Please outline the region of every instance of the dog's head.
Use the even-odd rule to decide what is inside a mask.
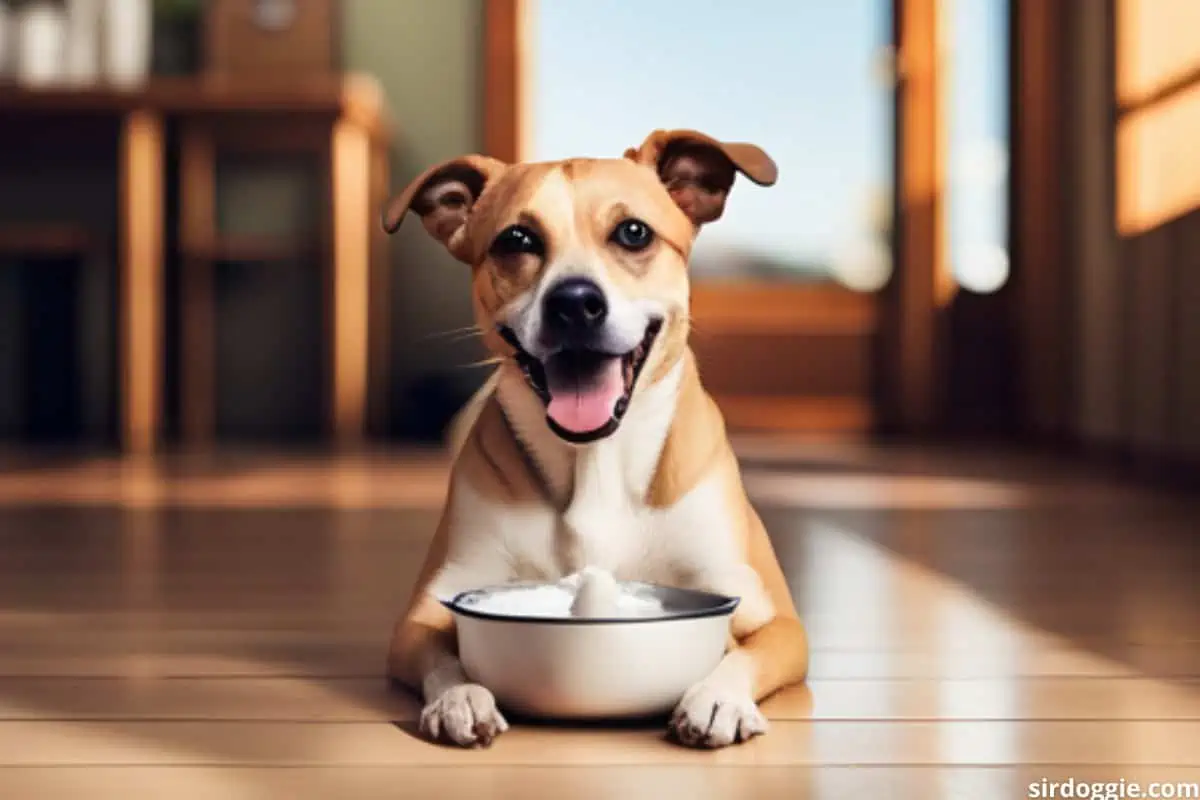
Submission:
[[[641,385],[657,382],[685,352],[688,327],[688,258],[699,227],[720,217],[738,171],[759,185],[773,185],[778,174],[774,162],[754,144],[722,143],[696,131],[659,131],[618,159],[574,159],[559,162],[508,164],[480,155],[464,156],[428,169],[388,204],[384,217],[386,231],[394,232],[410,210],[419,215],[426,230],[473,270],[473,305],[488,350],[503,358],[513,358],[525,374],[529,387],[545,404],[549,427],[573,444],[593,441],[615,432]]]

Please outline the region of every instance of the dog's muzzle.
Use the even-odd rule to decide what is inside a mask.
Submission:
[[[662,325],[659,319],[651,320],[640,343],[627,352],[612,352],[605,342],[604,330],[608,312],[608,303],[601,289],[588,279],[570,278],[555,286],[545,297],[538,344],[549,356],[539,359],[525,349],[513,330],[504,325],[499,328],[500,334],[515,352],[514,357],[532,389],[545,405],[549,427],[562,439],[577,444],[592,442],[612,434],[627,411],[635,385]]]

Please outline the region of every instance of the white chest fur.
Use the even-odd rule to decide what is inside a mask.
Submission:
[[[553,492],[571,495],[563,513],[543,504],[515,506],[488,500],[467,485],[456,486],[447,561],[433,588],[441,597],[465,589],[517,579],[556,580],[589,566],[602,568],[626,580],[643,580],[708,589],[743,597],[739,616],[769,617],[770,606],[753,571],[746,564],[734,517],[742,510],[729,507],[730,494],[717,475],[702,482],[670,509],[648,508],[644,499],[658,463],[675,408],[683,368],[677,368],[637,397],[616,434],[580,449],[567,447],[544,425],[543,410],[524,388],[499,382],[497,390],[512,425]]]
[[[644,500],[664,445],[677,399],[682,370],[678,367],[638,397],[622,425],[613,436],[576,450],[573,467],[573,490],[570,502],[563,516],[560,533],[565,541],[564,554],[568,571],[573,572],[588,566],[601,567],[623,577],[636,578],[639,565],[645,563],[654,542],[654,513],[645,504]]]

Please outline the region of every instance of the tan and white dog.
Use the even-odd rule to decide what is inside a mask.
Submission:
[[[559,162],[508,164],[478,154],[461,157],[428,169],[388,205],[383,224],[393,233],[411,209],[430,233],[472,269],[475,321],[500,365],[460,416],[447,504],[408,608],[396,627],[387,662],[390,676],[424,694],[421,730],[429,737],[464,745],[486,744],[508,727],[488,689],[469,681],[457,659],[452,617],[437,599],[470,588],[518,580],[567,578],[590,565],[620,577],[740,596],[727,654],[712,674],[685,694],[669,723],[675,739],[687,745],[718,748],[766,732],[757,701],[807,675],[806,635],[763,525],[747,499],[721,415],[701,385],[687,340],[689,328],[688,256],[701,225],[719,218],[737,172],[764,186],[776,182],[776,165],[760,148],[749,144],[720,142],[693,130],[657,131],[618,159],[573,159]]]

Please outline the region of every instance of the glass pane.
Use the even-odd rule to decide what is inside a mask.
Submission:
[[[692,265],[698,277],[806,281],[836,280],[858,289],[873,290],[885,283],[891,272],[890,225],[892,197],[894,115],[891,78],[885,58],[891,39],[891,0],[789,0],[746,2],[675,0],[603,3],[592,0],[543,0],[536,4],[533,43],[531,159],[545,160],[577,156],[616,157],[657,128],[693,128],[725,140],[755,142],[778,162],[781,178],[775,187],[761,188],[739,179],[722,219],[706,227],[697,243]]]
[[[963,288],[978,293],[994,292],[1005,284],[1010,273],[1008,248],[1009,146],[1009,0],[945,0],[944,10],[948,14],[949,66],[947,113],[949,136],[947,202],[948,259],[956,282]]]

